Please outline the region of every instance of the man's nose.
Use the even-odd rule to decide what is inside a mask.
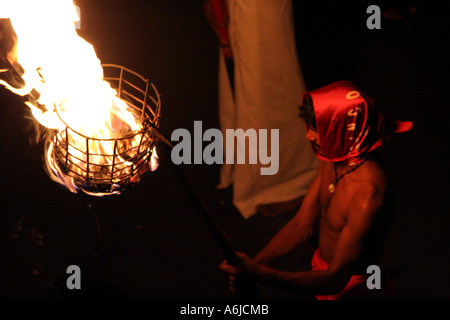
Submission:
[[[310,141],[316,141],[317,139],[317,133],[310,129],[308,129],[306,133],[306,139]]]

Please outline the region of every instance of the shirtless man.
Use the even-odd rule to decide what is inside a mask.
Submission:
[[[224,262],[219,269],[228,273],[232,282],[241,276],[247,276],[262,284],[272,285],[302,293],[315,294],[317,299],[368,298],[372,297],[385,298],[383,290],[368,290],[366,283],[367,266],[380,265],[385,241],[393,215],[393,202],[388,179],[383,169],[377,149],[387,136],[382,116],[376,108],[372,99],[353,83],[348,81],[338,81],[322,88],[304,94],[300,114],[305,120],[307,128],[306,138],[310,141],[319,162],[317,174],[312,183],[298,212],[253,259],[242,253],[237,253],[243,262],[235,267]],[[312,259],[312,270],[294,272],[280,271],[269,266],[290,252],[300,244],[308,241],[313,234],[315,223],[319,219],[319,245]],[[393,132],[402,132],[411,129],[411,122],[397,122]]]

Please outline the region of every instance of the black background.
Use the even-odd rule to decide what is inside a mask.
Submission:
[[[88,299],[212,300],[235,299],[228,289],[227,278],[217,269],[223,257],[169,165],[170,159],[161,155],[159,169],[147,176],[141,184],[123,195],[100,199],[67,192],[49,179],[42,168],[42,145],[30,143],[34,128],[22,99],[0,87],[0,250],[0,297],[7,299]],[[298,50],[308,87],[313,89],[339,79],[355,80],[372,94],[387,116],[416,122],[412,132],[395,136],[386,143],[387,164],[398,194],[398,212],[387,243],[386,252],[388,265],[400,272],[398,299],[449,299],[449,282],[448,151],[449,31],[444,9],[435,3],[419,3],[415,14],[398,21],[382,20],[382,30],[367,30],[367,4],[351,5],[345,1],[311,4],[294,1]],[[157,87],[162,97],[162,129],[169,135],[175,128],[185,128],[192,132],[194,119],[203,121],[203,130],[219,127],[217,111],[217,81],[218,51],[217,40],[202,12],[200,0],[172,0],[130,1],[78,0],[82,15],[82,28],[78,33],[92,44],[102,62],[123,65],[149,78]],[[254,255],[293,214],[272,218],[257,216],[244,220],[230,203],[230,190],[218,191],[214,187],[218,180],[218,166],[192,165],[185,168],[191,180],[214,213],[214,219],[229,236],[236,249]],[[313,300],[312,296],[285,292],[277,289],[262,287],[261,294],[267,300]],[[65,288],[66,268],[73,264],[80,266],[82,273],[82,290],[69,291]],[[301,248],[280,267],[290,269],[308,269],[310,248]]]

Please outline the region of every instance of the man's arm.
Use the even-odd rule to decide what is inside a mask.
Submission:
[[[320,185],[320,180],[322,175],[324,162],[319,161],[318,171],[310,186],[306,195],[298,212],[270,241],[265,248],[258,253],[254,259],[256,263],[271,265],[278,259],[284,256],[293,250],[299,244],[308,240],[313,233],[314,223],[320,213],[319,191]]]
[[[366,237],[372,226],[381,205],[381,196],[375,188],[368,186],[361,189],[356,196],[352,206],[349,212],[347,222],[343,229],[338,241],[334,255],[327,270],[319,271],[311,271],[289,272],[281,271],[256,263],[245,255],[240,254],[243,263],[233,268],[227,265],[222,265],[220,269],[234,275],[244,274],[252,276],[257,281],[261,283],[295,291],[303,293],[322,294],[329,295],[338,293],[345,287],[353,272],[357,261],[364,249],[364,245]]]

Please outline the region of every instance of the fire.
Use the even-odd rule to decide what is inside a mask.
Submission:
[[[150,83],[141,77],[137,80],[145,85],[143,89],[128,82],[143,99],[136,98],[137,94],[131,94],[125,90],[121,93],[120,88],[124,82],[124,74],[134,74],[130,70],[117,66],[120,71],[120,78],[110,78],[120,82],[114,89],[111,82],[106,81],[102,64],[96,55],[94,47],[77,34],[75,24],[79,19],[72,0],[11,0],[0,5],[1,18],[9,18],[12,27],[17,39],[14,46],[9,50],[7,57],[10,67],[0,72],[11,73],[23,80],[24,85],[18,87],[11,84],[12,81],[0,80],[3,85],[16,94],[30,97],[26,103],[37,121],[52,132],[46,144],[45,156],[47,171],[53,180],[63,185],[72,192],[84,191],[88,194],[99,196],[119,193],[128,185],[138,182],[142,174],[149,170],[155,170],[158,164],[154,143],[154,130],[149,125],[149,121],[156,125],[159,120],[159,96],[152,101],[156,104],[156,111],[151,110],[146,103]],[[150,109],[150,117],[146,115]]]

